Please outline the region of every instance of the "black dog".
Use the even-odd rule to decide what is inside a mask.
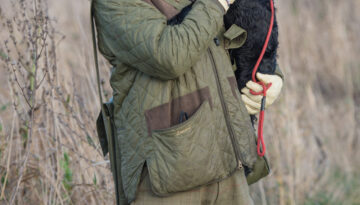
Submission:
[[[225,29],[229,29],[234,23],[247,31],[247,39],[243,46],[239,48],[229,50],[232,63],[236,63],[237,70],[234,72],[237,80],[239,89],[242,89],[251,78],[253,69],[259,57],[267,35],[270,23],[271,15],[270,0],[237,0],[231,5],[224,18]],[[275,17],[274,24],[270,40],[263,59],[259,67],[258,72],[266,74],[272,74],[275,72],[278,43],[278,25]],[[192,7],[193,3],[183,9],[179,14],[168,21],[168,25],[173,25],[180,24],[188,13],[189,13]]]

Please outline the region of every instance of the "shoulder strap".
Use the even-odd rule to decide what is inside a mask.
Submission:
[[[101,86],[100,77],[100,73],[98,59],[98,55],[97,48],[95,24],[94,15],[94,0],[91,0],[91,12],[90,20],[91,18],[92,37],[94,53],[95,66],[96,68],[97,82],[101,112],[100,116],[101,116],[104,124],[109,125],[105,121],[109,122],[110,120],[106,113],[105,107],[103,103],[102,93]],[[119,179],[117,169],[118,171],[118,166],[116,162],[117,155],[115,145],[115,140],[112,134],[112,133],[115,130],[111,130],[111,128],[106,129],[105,127],[105,130],[108,142],[109,154],[111,168],[113,175],[115,188],[116,198],[116,205],[120,205],[120,200],[119,185],[121,182],[121,180],[119,184]]]
[[[95,30],[94,12],[93,4],[93,0],[91,2],[91,19],[92,37],[93,44],[94,56],[95,66],[96,68],[97,82],[99,97],[100,105],[103,112],[103,102],[101,86],[100,75],[98,59],[97,46]]]

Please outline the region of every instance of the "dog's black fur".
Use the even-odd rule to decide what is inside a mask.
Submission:
[[[247,39],[243,46],[239,48],[229,50],[232,63],[236,63],[237,70],[234,72],[237,80],[239,89],[242,89],[251,78],[252,72],[262,50],[269,28],[271,16],[270,0],[237,0],[231,5],[224,18],[225,29],[229,29],[234,23],[247,31]],[[274,24],[270,40],[263,59],[259,67],[258,71],[267,74],[272,74],[275,72],[278,43],[278,26],[275,16]],[[176,16],[168,21],[168,25],[173,25],[180,24],[191,9],[193,4],[193,3],[186,7]]]

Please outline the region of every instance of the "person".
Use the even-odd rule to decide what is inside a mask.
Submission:
[[[248,111],[253,114],[260,111],[260,99],[248,92],[241,94],[238,89],[234,75],[234,67],[231,63],[227,49],[241,46],[246,39],[246,32],[237,26],[225,31],[223,23],[223,16],[233,1],[221,0],[198,0],[194,1],[184,0],[93,0],[92,5],[96,25],[99,50],[113,67],[110,81],[113,91],[116,156],[111,162],[117,176],[115,181],[118,204],[253,204],[249,191],[249,185],[267,175],[269,171],[265,158],[257,156],[256,145],[256,135],[251,123]],[[268,91],[268,106],[278,98],[282,85],[281,74],[268,75],[260,75],[259,81],[274,84]],[[167,20],[173,18],[182,8],[193,2],[192,8],[180,25],[168,25]],[[247,88],[258,90],[262,87],[255,83],[249,82]],[[247,99],[245,104],[243,98]]]

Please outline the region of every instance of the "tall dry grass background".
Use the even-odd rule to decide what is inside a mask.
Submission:
[[[89,0],[0,0],[0,60],[0,204],[114,204],[114,189],[107,159],[102,157],[95,129],[95,120],[99,110],[97,98],[95,69],[93,64],[92,45],[89,18]],[[256,204],[282,205],[293,204],[360,204],[360,40],[360,0],[277,0],[280,31],[280,46],[279,63],[286,77],[283,93],[277,104],[268,109],[265,127],[265,135],[272,171],[269,177],[252,186],[251,190]],[[107,63],[101,59],[102,76],[106,93],[111,94],[108,83],[110,69]]]

